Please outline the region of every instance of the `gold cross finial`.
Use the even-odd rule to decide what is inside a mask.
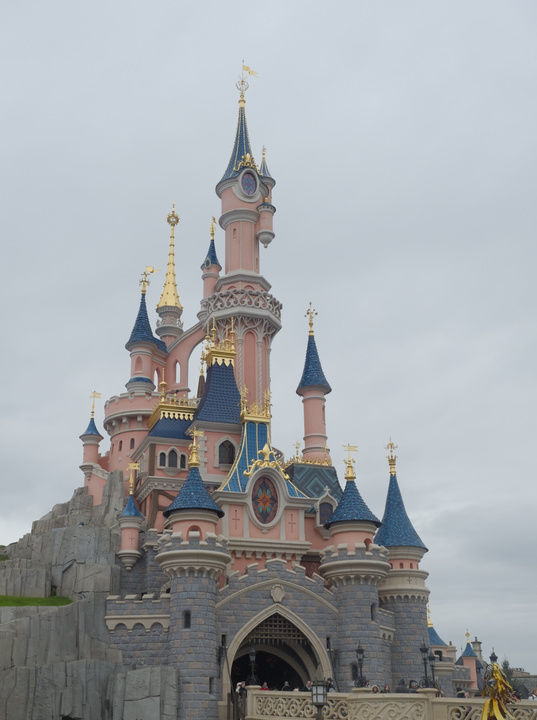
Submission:
[[[159,385],[161,389],[161,397],[163,401],[164,399],[166,394],[167,384],[165,380],[165,369],[163,366],[161,369],[161,381]]]
[[[351,452],[357,452],[358,450],[357,446],[349,445],[343,446],[343,447],[346,452],[348,452],[348,458],[344,461],[346,464],[346,468],[345,479],[348,481],[354,481],[356,478],[356,474],[354,468],[355,460],[351,456]]]
[[[149,275],[160,271],[152,266],[146,266],[145,270],[142,273],[142,277],[139,283],[142,287],[142,293],[145,295],[147,287],[150,283],[149,279]]]
[[[300,443],[299,441],[295,443],[295,447],[296,451],[295,456],[295,461],[298,462],[300,461],[300,455],[301,441]]]
[[[389,451],[390,455],[386,456],[389,462],[390,475],[396,475],[396,463],[397,457],[394,453],[394,451],[398,446],[393,443],[390,436],[389,442],[385,448]]]
[[[175,203],[172,203],[172,209],[171,213],[168,214],[167,219],[168,224],[170,224],[173,234],[174,227],[178,224],[180,219],[176,212],[175,211]]]
[[[140,464],[139,463],[131,462],[127,467],[127,468],[130,472],[130,478],[129,482],[130,490],[130,495],[133,495],[134,483],[134,477],[133,473],[135,470],[139,470],[140,466]]]
[[[96,392],[98,391],[93,391],[90,396],[90,399],[92,399],[92,401],[91,418],[95,417],[94,416],[95,403],[95,399],[101,398],[101,393]]]
[[[210,227],[211,240],[214,240],[215,235],[216,221],[214,216],[213,215],[212,220]]]
[[[317,315],[317,313],[314,308],[313,310],[312,304],[310,301],[309,306],[309,307],[305,315],[305,317],[309,317],[309,335],[312,336],[314,335],[313,326],[313,317]]]

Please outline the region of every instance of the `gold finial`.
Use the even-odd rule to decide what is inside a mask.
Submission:
[[[324,448],[324,458],[323,458],[326,463],[328,459],[328,457],[329,449],[327,445],[325,445]]]
[[[146,294],[147,287],[150,283],[148,275],[161,271],[151,266],[146,266],[145,270],[142,273],[142,277],[139,283],[142,287],[142,294]]]
[[[428,627],[433,627],[433,623],[432,622],[430,612],[430,608],[428,604],[427,609],[428,623]]]
[[[202,349],[200,361],[200,376],[204,376],[204,367],[206,359],[205,351],[206,350]]]
[[[175,307],[182,311],[182,306],[178,294],[176,281],[175,268],[174,237],[174,230],[180,219],[175,210],[175,203],[173,203],[172,210],[167,217],[167,221],[170,226],[170,241],[168,259],[165,281],[161,297],[157,306],[157,310],[162,307]]]
[[[164,400],[166,394],[167,384],[165,380],[165,369],[163,366],[161,369],[161,381],[159,385],[161,389],[161,399]]]
[[[264,163],[266,158],[266,148],[264,145],[262,148],[262,163]]]
[[[309,335],[312,336],[314,335],[313,326],[313,317],[317,315],[317,312],[313,309],[311,301],[309,304],[309,308],[306,313],[304,317],[309,317]]]
[[[398,446],[393,443],[390,436],[389,442],[385,448],[385,449],[389,450],[390,455],[386,456],[389,462],[390,474],[396,476],[396,463],[397,457],[394,453],[394,451]]]
[[[130,478],[129,483],[130,491],[130,495],[133,495],[134,485],[134,477],[133,473],[134,471],[139,469],[140,468],[140,464],[139,463],[131,462],[127,467],[127,468],[130,472]]]
[[[243,60],[241,77],[236,86],[240,92],[239,107],[245,107],[245,101],[244,94],[249,86],[248,82],[246,80],[245,74],[251,76],[258,77],[257,72],[253,71],[249,66],[245,65]]]
[[[299,441],[298,440],[295,444],[295,450],[296,448],[295,457],[295,461],[298,462],[300,461],[300,454],[301,442]]]
[[[202,431],[194,430],[192,434],[193,434],[193,440],[189,447],[190,452],[189,463],[189,467],[199,467],[200,463],[199,451],[196,439],[203,437],[204,433]]]
[[[349,444],[343,447],[346,452],[348,452],[348,458],[344,461],[346,465],[346,469],[345,478],[348,481],[354,481],[356,478],[356,474],[354,468],[355,460],[351,456],[351,452],[357,452],[358,450],[357,446],[353,446]]]
[[[211,240],[215,241],[214,240],[215,234],[216,222],[215,218],[213,215],[212,220],[210,227]]]
[[[98,391],[93,391],[90,396],[90,399],[92,399],[92,401],[91,418],[94,418],[95,400],[95,399],[100,398],[101,398],[101,393],[96,392]]]
[[[249,391],[246,385],[242,385],[240,392],[241,400],[241,415],[244,415],[247,411],[247,397],[249,393]]]
[[[465,634],[467,642],[468,644],[470,639],[470,634],[468,630],[468,627],[466,633],[467,634]]]

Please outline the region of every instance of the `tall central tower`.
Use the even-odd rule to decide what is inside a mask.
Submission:
[[[247,129],[244,94],[249,86],[243,77],[237,85],[240,92],[238,123],[231,157],[222,178],[216,187],[216,192],[221,201],[220,225],[225,232],[225,272],[215,283],[214,292],[203,300],[198,317],[202,323],[214,322],[222,338],[232,316],[237,342],[236,380],[239,388],[246,388],[248,403],[262,403],[270,384],[270,354],[272,339],[281,327],[281,304],[269,292],[271,286],[260,273],[260,245],[267,247],[274,237],[273,226],[274,207],[271,203],[275,181],[270,175],[263,150],[261,164],[257,164],[253,156]]]

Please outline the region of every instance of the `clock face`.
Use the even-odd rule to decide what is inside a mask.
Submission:
[[[278,508],[278,498],[275,486],[271,479],[266,476],[261,476],[255,482],[252,493],[252,502],[254,514],[258,521],[264,524],[268,524],[275,518]]]
[[[254,176],[251,172],[247,172],[242,175],[241,182],[241,186],[244,193],[248,196],[253,196],[257,189],[257,184],[256,180]]]

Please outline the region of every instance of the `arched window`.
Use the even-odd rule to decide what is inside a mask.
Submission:
[[[121,439],[119,442],[119,451],[122,451],[122,447],[123,443]]]
[[[372,621],[376,621],[377,617],[377,604],[374,602],[373,602],[370,607],[371,619]]]
[[[233,444],[229,440],[225,440],[220,444],[219,449],[219,465],[230,465],[234,462],[235,456],[235,448]]]
[[[364,543],[366,547],[366,551],[369,552],[370,547],[372,540],[368,538],[367,537],[364,541]]]
[[[135,440],[136,439],[132,438],[130,440],[130,449],[134,449],[135,445]]]
[[[176,450],[171,449],[168,455],[168,467],[173,468],[177,468],[178,464],[178,458]]]
[[[401,561],[399,564],[400,569],[403,569],[404,567],[404,565]]]
[[[135,363],[135,374],[137,375],[141,373],[142,371],[142,361],[141,357],[137,357]]]
[[[320,504],[319,512],[319,516],[320,524],[323,525],[328,522],[329,522],[332,516],[333,512],[333,508],[331,504],[326,502]]]
[[[180,467],[181,469],[185,469],[186,467],[186,455],[182,454],[180,456]]]
[[[158,460],[159,467],[165,467],[166,465],[166,454],[163,452],[162,451],[159,455],[159,462]]]

